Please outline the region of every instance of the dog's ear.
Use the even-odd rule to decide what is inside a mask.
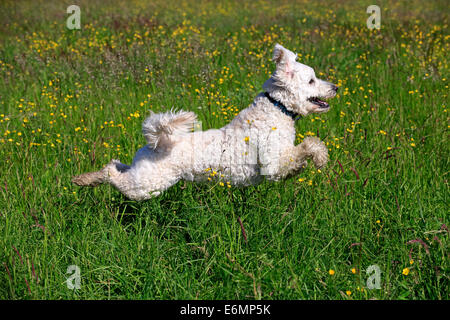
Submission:
[[[272,60],[277,64],[281,63],[282,61],[285,57],[284,51],[285,49],[284,47],[277,43],[274,48],[273,55],[273,56]]]
[[[293,73],[292,65],[295,62],[296,56],[295,54],[281,45],[277,43],[275,46],[272,59],[275,63],[277,68],[277,71],[281,71],[287,75],[288,76],[292,77]]]

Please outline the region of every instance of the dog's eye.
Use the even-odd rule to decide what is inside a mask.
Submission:
[[[312,78],[309,82],[310,85],[314,84],[315,82],[314,78],[313,80]]]

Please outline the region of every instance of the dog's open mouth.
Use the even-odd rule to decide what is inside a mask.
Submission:
[[[316,97],[311,97],[313,98],[308,98],[308,101],[316,105],[320,108],[322,109],[326,109],[329,108],[329,104],[326,102]]]

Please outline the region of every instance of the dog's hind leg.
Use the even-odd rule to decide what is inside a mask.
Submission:
[[[86,186],[95,187],[105,182],[105,176],[104,174],[103,169],[98,171],[93,172],[89,172],[75,176],[73,177],[71,181],[75,184],[79,186]]]
[[[130,189],[136,189],[131,178],[129,176],[128,171],[130,167],[121,163],[117,160],[113,160],[99,171],[85,173],[72,178],[72,182],[79,186],[86,186],[95,187],[99,185],[104,183],[108,183],[112,185],[128,197],[133,198],[128,194]]]
[[[79,175],[73,177],[72,180],[73,183],[79,186],[86,186],[95,187],[101,184],[110,182],[109,179],[111,175],[117,175],[117,171],[118,173],[127,171],[130,167],[121,163],[117,160],[113,160],[102,169],[98,171],[93,172],[89,172]]]
[[[170,178],[170,174],[165,176],[160,174],[156,169],[153,175],[146,176],[142,174],[137,174],[128,166],[121,163],[117,160],[113,160],[100,171],[86,173],[76,176],[72,180],[73,183],[79,186],[88,186],[95,187],[106,182],[110,184],[123,194],[130,199],[139,201],[142,200],[146,200],[159,195],[165,190],[180,180],[176,175]],[[135,178],[140,176],[140,179]]]

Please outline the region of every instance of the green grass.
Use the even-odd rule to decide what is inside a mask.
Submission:
[[[2,1],[0,13],[0,263],[0,299],[449,299],[448,91],[449,63],[448,4],[444,1],[379,1],[382,13],[381,30],[369,30],[366,25],[368,1],[267,2],[155,1],[110,2],[80,0],[82,30],[66,30],[66,7],[73,3],[41,1]],[[318,76],[338,84],[341,89],[329,113],[304,119],[297,123],[298,143],[307,135],[318,135],[330,148],[330,164],[320,172],[310,166],[297,177],[275,183],[266,181],[257,186],[240,189],[180,182],[158,198],[139,203],[128,200],[109,186],[80,189],[69,182],[73,175],[98,169],[115,157],[129,164],[136,150],[145,143],[140,127],[149,110],[162,111],[172,107],[196,111],[205,129],[222,127],[251,103],[272,71],[271,54],[276,41],[299,53],[299,61],[314,67]],[[69,290],[66,285],[68,265],[78,265],[82,276],[80,290]],[[381,272],[381,289],[366,289],[368,266],[379,265]]]

